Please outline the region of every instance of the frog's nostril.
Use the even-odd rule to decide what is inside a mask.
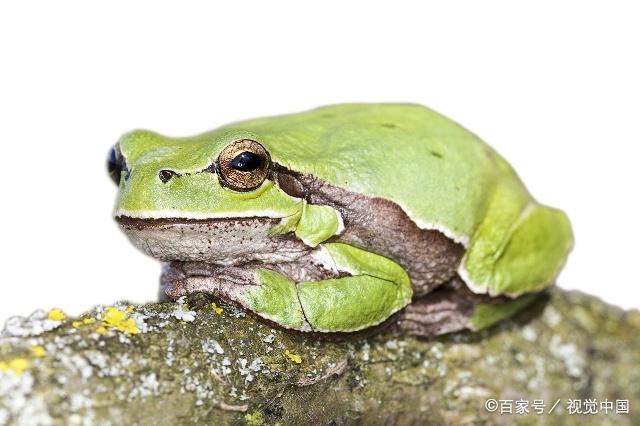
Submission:
[[[176,173],[170,170],[160,170],[158,174],[159,179],[164,183],[167,183],[172,177],[176,175]]]

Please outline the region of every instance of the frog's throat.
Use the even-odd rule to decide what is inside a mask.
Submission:
[[[178,261],[189,262],[203,262],[218,265],[240,265],[253,262],[271,263],[290,262],[307,253],[311,249],[291,234],[268,236],[271,229],[281,221],[277,218],[257,217],[213,219],[188,219],[176,218],[154,219],[141,219],[124,216],[117,216],[116,220],[124,232],[134,245],[148,255],[164,262]]]

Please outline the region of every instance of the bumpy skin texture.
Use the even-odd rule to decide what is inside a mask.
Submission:
[[[413,300],[431,295],[440,301],[444,296],[433,291],[447,283],[462,280],[476,295],[463,297],[465,302],[453,303],[460,327],[479,328],[494,322],[523,304],[520,298],[494,309],[505,298],[538,291],[550,285],[562,267],[572,244],[571,228],[564,213],[539,204],[530,196],[511,167],[484,142],[457,124],[423,106],[399,104],[356,104],[331,106],[297,114],[239,122],[192,138],[170,138],[142,130],[126,134],[118,144],[127,165],[122,173],[115,214],[132,241],[145,252],[161,260],[171,262],[163,279],[172,297],[191,291],[206,291],[231,300],[280,325],[304,331],[339,332],[355,331],[379,324]],[[221,182],[216,160],[225,147],[237,140],[257,140],[268,152],[273,163],[268,177],[258,188],[243,192],[233,191]],[[192,262],[202,262],[210,266],[204,274],[184,273]],[[230,280],[228,267],[239,268],[242,279]],[[461,298],[462,288],[451,285],[450,300]]]

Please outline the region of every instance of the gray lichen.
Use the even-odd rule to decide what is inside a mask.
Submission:
[[[158,303],[135,307],[122,303],[109,307],[98,307],[79,318],[65,318],[60,311],[38,312],[28,318],[11,318],[0,337],[0,425],[93,425],[300,424],[640,424],[640,312],[625,312],[585,295],[554,290],[525,313],[484,332],[453,334],[430,340],[412,338],[390,330],[368,338],[346,341],[319,340],[269,327],[233,307],[218,304],[202,294],[174,303]],[[567,399],[629,400],[629,414],[568,414]],[[489,413],[484,404],[489,399],[545,402],[545,414],[537,414],[530,406],[528,415]],[[559,398],[560,402],[551,414],[546,413]]]

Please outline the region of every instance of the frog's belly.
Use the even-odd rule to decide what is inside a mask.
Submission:
[[[268,236],[269,230],[280,220],[269,218],[217,219],[213,220],[155,219],[137,219],[122,217],[116,219],[123,230],[135,246],[147,254],[162,261],[193,261],[210,263],[220,265],[240,265],[253,262],[276,263],[294,261],[311,249],[291,235],[282,235]]]

